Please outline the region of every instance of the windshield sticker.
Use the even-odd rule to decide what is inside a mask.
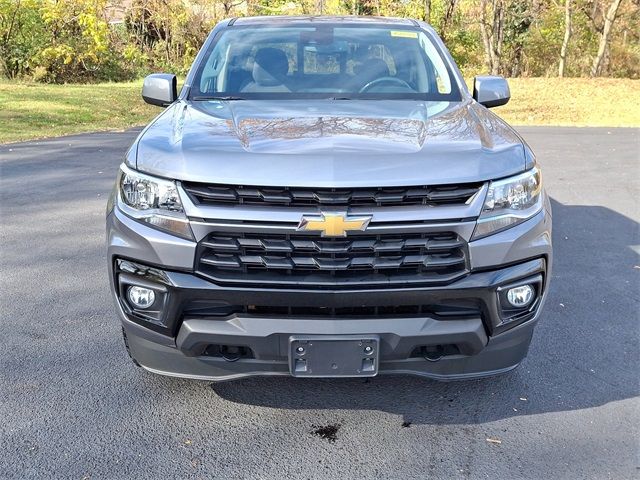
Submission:
[[[413,31],[404,31],[400,30],[402,31],[390,31],[390,35],[393,37],[410,38],[418,38],[418,33]]]

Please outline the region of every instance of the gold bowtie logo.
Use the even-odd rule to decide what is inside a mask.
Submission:
[[[314,231],[321,232],[321,236],[326,237],[345,237],[348,231],[364,231],[371,220],[371,216],[352,217],[344,214],[323,214],[320,216],[310,216],[304,215],[301,220],[298,226],[298,231]]]

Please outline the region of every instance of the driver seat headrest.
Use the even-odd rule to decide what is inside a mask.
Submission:
[[[282,85],[289,69],[288,59],[284,51],[276,48],[262,48],[255,54],[253,69],[252,73],[255,83],[261,86],[271,86]]]

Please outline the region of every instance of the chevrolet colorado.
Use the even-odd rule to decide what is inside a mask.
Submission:
[[[225,380],[254,375],[292,375],[298,377],[353,377],[388,373],[420,375],[441,380],[473,378],[506,372],[516,367],[526,355],[548,288],[552,260],[551,209],[534,155],[520,135],[487,108],[506,104],[511,94],[503,77],[478,76],[470,93],[450,54],[431,26],[414,20],[358,17],[253,17],[225,20],[215,27],[197,56],[179,95],[173,74],[153,74],[145,79],[142,94],[145,102],[166,107],[137,138],[122,163],[107,209],[107,242],[110,285],[122,323],[125,346],[135,363],[155,373],[198,379]]]

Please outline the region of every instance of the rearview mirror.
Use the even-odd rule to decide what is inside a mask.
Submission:
[[[144,79],[142,94],[143,100],[147,103],[158,106],[166,107],[175,101],[177,97],[177,80],[175,75],[171,74],[151,74]]]
[[[506,79],[500,76],[476,76],[474,79],[473,98],[479,103],[488,108],[496,107],[507,104],[510,99],[510,91],[508,83]]]

